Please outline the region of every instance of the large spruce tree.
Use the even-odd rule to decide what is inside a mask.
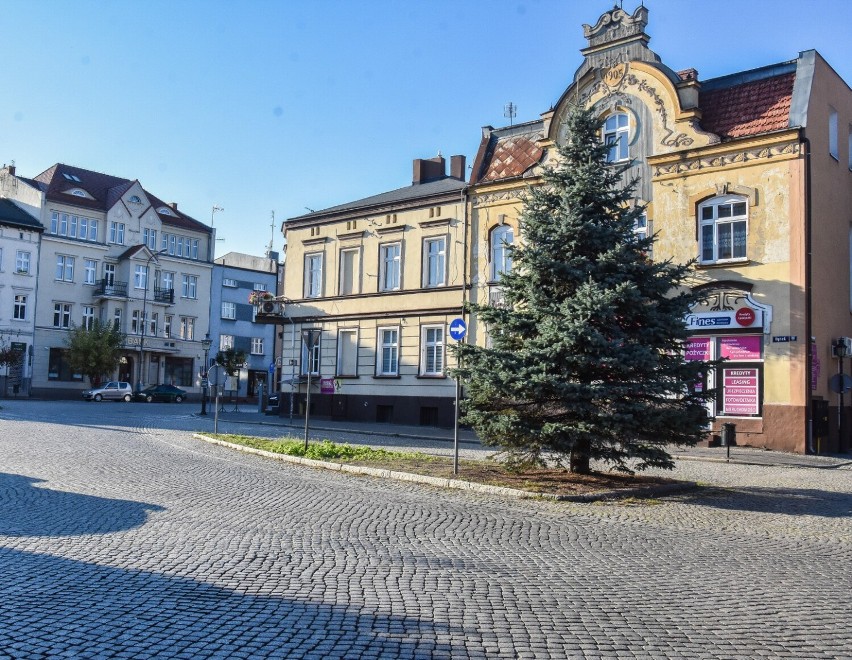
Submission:
[[[600,142],[600,124],[589,110],[575,108],[567,119],[567,138],[555,166],[544,171],[542,184],[527,192],[520,220],[520,244],[510,247],[514,269],[502,277],[503,301],[499,306],[470,305],[470,310],[487,330],[491,346],[459,345],[461,365],[457,372],[467,388],[463,420],[474,428],[485,443],[503,447],[510,466],[541,465],[554,460],[576,472],[590,472],[590,459],[603,459],[614,469],[630,472],[650,467],[674,467],[665,445],[694,445],[705,433],[709,418],[704,404],[710,393],[695,387],[708,363],[684,361],[681,343],[686,339],[685,317],[696,298],[682,287],[689,266],[649,260],[653,237],[639,237],[633,227],[645,209],[631,204],[634,184],[623,186],[620,169],[604,162],[608,147]]]

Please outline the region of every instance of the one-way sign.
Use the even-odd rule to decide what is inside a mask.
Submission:
[[[465,321],[461,318],[455,318],[449,325],[449,333],[452,338],[457,341],[461,341],[466,334],[467,328]]]

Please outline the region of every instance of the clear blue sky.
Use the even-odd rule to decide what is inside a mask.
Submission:
[[[510,101],[518,107],[515,122],[535,120],[559,98],[581,62],[582,27],[614,6],[613,0],[205,0],[74,0],[0,0],[4,84],[0,99],[0,162],[16,162],[19,174],[31,177],[59,162],[141,181],[147,189],[208,225],[214,203],[225,209],[214,217],[220,237],[216,256],[232,250],[262,255],[272,237],[271,214],[275,212],[274,250],[282,249],[281,220],[411,184],[411,159],[463,153],[471,165],[484,125],[505,126],[504,107]],[[696,68],[704,79],[795,58],[800,50],[817,49],[847,82],[852,82],[849,28],[852,4],[847,0],[648,0],[650,47],[673,69]],[[640,0],[624,0],[624,9],[632,14]]]

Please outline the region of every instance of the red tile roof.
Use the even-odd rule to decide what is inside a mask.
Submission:
[[[482,174],[475,181],[480,182],[487,182],[520,177],[532,167],[541,161],[544,150],[536,144],[542,135],[538,132],[501,137],[489,144],[484,159]]]
[[[723,139],[751,136],[788,128],[795,72],[784,74],[744,83],[701,92],[699,104],[702,111],[701,125],[706,130],[718,135]]]

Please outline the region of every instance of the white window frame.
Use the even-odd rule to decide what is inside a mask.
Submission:
[[[400,342],[400,326],[383,326],[377,328],[376,376],[394,377],[399,376]],[[386,350],[392,359],[388,364],[388,369],[385,368],[385,354]]]
[[[359,334],[357,328],[340,328],[338,331],[338,341],[336,367],[336,375],[346,377],[354,377],[358,375],[358,366]],[[353,335],[355,340],[351,343],[354,347],[354,370],[350,373],[344,371],[342,367],[343,363],[343,350],[344,343],[341,338],[344,335]]]
[[[322,297],[323,285],[323,252],[305,254],[304,261],[304,298],[317,298]]]
[[[197,299],[197,276],[186,274],[182,274],[182,298],[193,299]]]
[[[629,145],[630,123],[630,117],[625,111],[618,111],[607,116],[603,123],[601,136],[602,135],[602,143],[608,146],[608,150],[606,156],[606,163],[615,163],[624,162],[630,160]]]
[[[30,273],[31,255],[30,251],[18,250],[16,252],[16,264],[15,268],[17,273],[26,274]]]
[[[83,305],[82,310],[82,326],[87,330],[91,330],[93,326],[95,318],[95,310],[94,306]]]
[[[435,288],[447,285],[447,247],[448,243],[447,236],[426,237],[423,242],[423,263],[424,267],[423,280],[423,286],[427,288]]]
[[[83,284],[92,285],[96,284],[97,276],[97,269],[98,263],[96,260],[88,259],[84,259],[84,279]]]
[[[420,376],[444,377],[446,364],[446,335],[445,324],[429,324],[421,326],[421,347]],[[430,366],[430,358],[432,363]]]
[[[341,248],[339,255],[339,272],[338,291],[339,295],[355,295],[360,293],[360,248]],[[343,266],[351,255],[351,273]],[[351,275],[350,287],[346,287],[346,279],[347,275]]]
[[[514,243],[514,229],[511,225],[505,224],[495,226],[491,231],[490,238],[490,255],[491,259],[490,275],[491,281],[498,282],[501,278],[503,274],[511,272],[512,268],[512,259],[507,248]],[[507,236],[510,240],[506,240]]]
[[[74,272],[74,263],[75,259],[73,256],[57,254],[55,281],[73,282]]]
[[[71,303],[56,302],[54,305],[54,309],[53,328],[69,329],[71,324],[72,307]]]
[[[251,337],[251,355],[264,355],[264,337]]]
[[[172,336],[173,315],[168,314],[164,316],[164,329],[163,336],[166,338],[171,338]]]
[[[142,314],[141,310],[132,310],[131,321],[130,334],[141,334],[143,326]]]
[[[234,336],[229,334],[221,334],[219,340],[219,350],[222,351],[229,350],[233,349],[234,345]]]
[[[109,242],[112,244],[124,245],[125,224],[117,221],[110,221],[109,238]]]
[[[253,286],[253,290],[255,291],[259,291],[263,292],[267,291],[267,287],[265,283],[254,283]]]
[[[321,354],[322,334],[319,339],[312,349],[310,357],[310,365],[311,370],[310,375],[316,377],[320,376],[321,370]],[[308,374],[308,349],[303,337],[300,342],[301,348],[301,355],[300,374],[304,376]]]
[[[195,317],[180,316],[180,339],[187,340],[194,340]]]
[[[236,319],[236,303],[228,301],[223,301],[221,304],[221,318],[225,319],[234,320]]]
[[[726,195],[709,199],[699,205],[697,210],[699,227],[699,263],[708,264],[743,262],[748,260],[748,233],[749,201],[746,197],[735,195]],[[729,234],[730,246],[730,254],[726,256],[720,256],[720,229]],[[744,225],[744,242],[742,248],[743,254],[736,254],[737,246],[734,241],[738,225]],[[735,215],[736,207],[742,205],[746,208],[744,213]],[[722,215],[720,210],[729,208],[730,215]],[[708,238],[711,242],[710,247],[712,254],[708,254],[707,249]]]
[[[14,294],[13,313],[12,320],[21,321],[27,321],[27,308],[28,296],[24,294]]]
[[[139,290],[148,289],[148,269],[146,265],[136,264],[134,270],[134,288]]]
[[[222,285],[224,287],[236,288],[238,285],[237,280],[236,280],[232,278],[223,278]]]
[[[117,307],[114,309],[113,320],[113,324],[116,330],[121,332],[123,328],[123,323],[122,325],[123,318],[122,309]]]
[[[380,271],[379,286],[379,291],[395,291],[401,289],[402,269],[402,243],[398,241],[396,242],[381,244],[379,248]]]

